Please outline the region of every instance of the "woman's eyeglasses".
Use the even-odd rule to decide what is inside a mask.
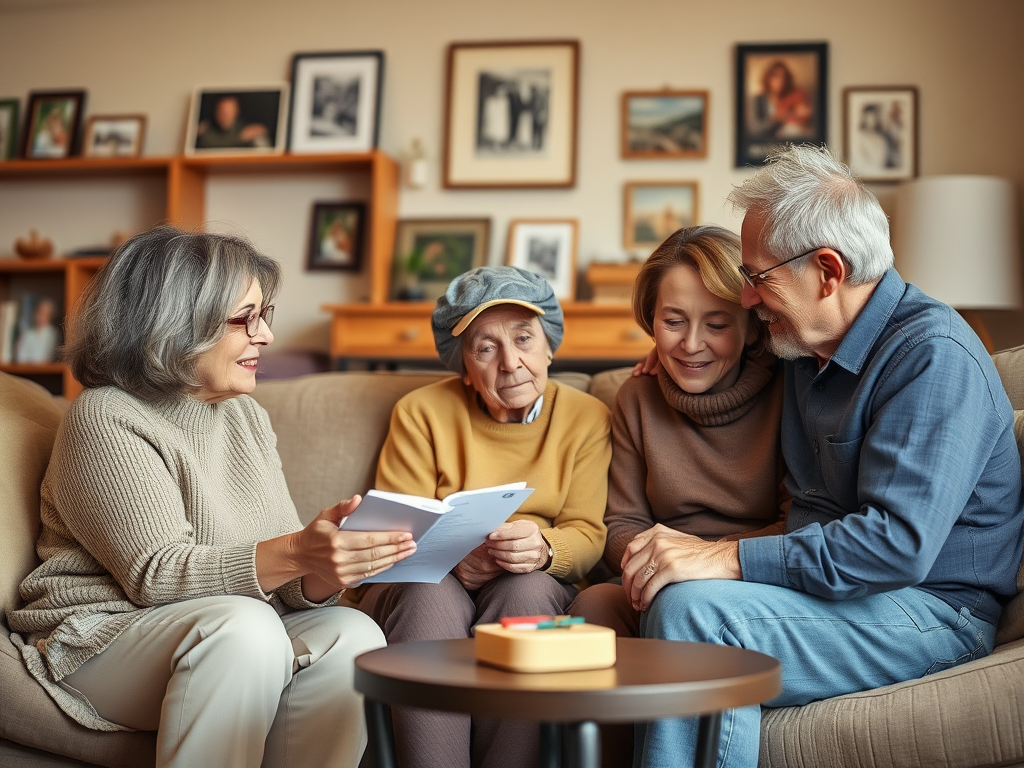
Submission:
[[[269,305],[262,308],[259,312],[253,311],[247,315],[229,318],[226,322],[231,325],[237,325],[244,326],[247,334],[249,338],[253,338],[259,331],[259,321],[262,319],[269,329],[271,327],[275,309],[274,305]]]

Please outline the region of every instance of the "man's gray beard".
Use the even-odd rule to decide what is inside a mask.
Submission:
[[[769,336],[768,347],[770,352],[779,358],[790,361],[809,356],[809,353],[794,341],[788,338],[779,338],[769,330]]]

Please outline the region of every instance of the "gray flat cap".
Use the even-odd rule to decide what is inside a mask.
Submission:
[[[444,295],[438,299],[432,315],[432,327],[436,348],[443,365],[461,375],[464,371],[461,352],[461,335],[476,316],[489,307],[499,304],[514,304],[526,307],[536,312],[553,354],[561,343],[563,336],[563,313],[550,285],[543,277],[517,267],[479,267],[455,278],[449,285]]]

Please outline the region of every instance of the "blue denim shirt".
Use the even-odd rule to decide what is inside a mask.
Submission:
[[[1012,429],[1013,413],[995,367],[976,335],[953,309],[931,298],[889,270],[831,358],[820,370],[815,359],[805,357],[786,364],[782,431],[783,453],[789,468],[786,482],[793,499],[784,535],[741,540],[738,547],[744,580],[788,587],[836,601],[913,585],[988,622],[997,622],[1003,605],[1016,593],[1015,576],[1021,561],[1024,514],[1020,460]]]

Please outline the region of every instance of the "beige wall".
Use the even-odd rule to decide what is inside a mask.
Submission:
[[[828,41],[830,45],[830,141],[841,147],[842,88],[849,85],[913,84],[921,93],[921,173],[996,173],[1024,183],[1024,94],[1018,81],[1024,69],[1024,5],[1018,0],[860,0],[843,4],[804,0],[718,0],[518,0],[510,3],[487,0],[293,0],[287,3],[264,0],[0,0],[0,97],[23,97],[32,88],[87,88],[89,113],[143,112],[149,116],[146,154],[171,154],[181,150],[189,94],[197,84],[251,84],[287,80],[293,52],[381,48],[387,53],[380,147],[398,157],[420,136],[431,158],[428,188],[401,191],[402,216],[485,215],[493,217],[491,263],[501,263],[509,218],[558,215],[580,219],[580,267],[594,258],[622,258],[622,185],[626,180],[690,179],[699,181],[701,219],[738,228],[723,198],[749,172],[733,169],[733,61],[736,42]],[[577,187],[566,191],[445,191],[439,188],[445,48],[453,40],[521,39],[567,36],[581,40],[581,89]],[[322,302],[357,300],[366,294],[364,277],[305,272],[303,265],[310,202],[360,193],[331,177],[298,175],[248,185],[230,177],[212,182],[208,214],[218,228],[245,232],[284,263],[286,276],[275,328],[282,346],[326,348],[327,323],[316,307]],[[700,161],[623,161],[618,157],[620,92],[665,86],[710,89],[710,153]],[[115,193],[71,196],[67,205],[39,207],[51,190],[27,183],[0,185],[0,252],[30,224],[44,226],[64,249],[102,241],[115,229],[146,223],[150,207],[125,204]],[[1024,342],[1024,320],[1021,312],[992,312],[987,314],[998,347]],[[875,188],[887,210],[892,205],[893,187]]]

